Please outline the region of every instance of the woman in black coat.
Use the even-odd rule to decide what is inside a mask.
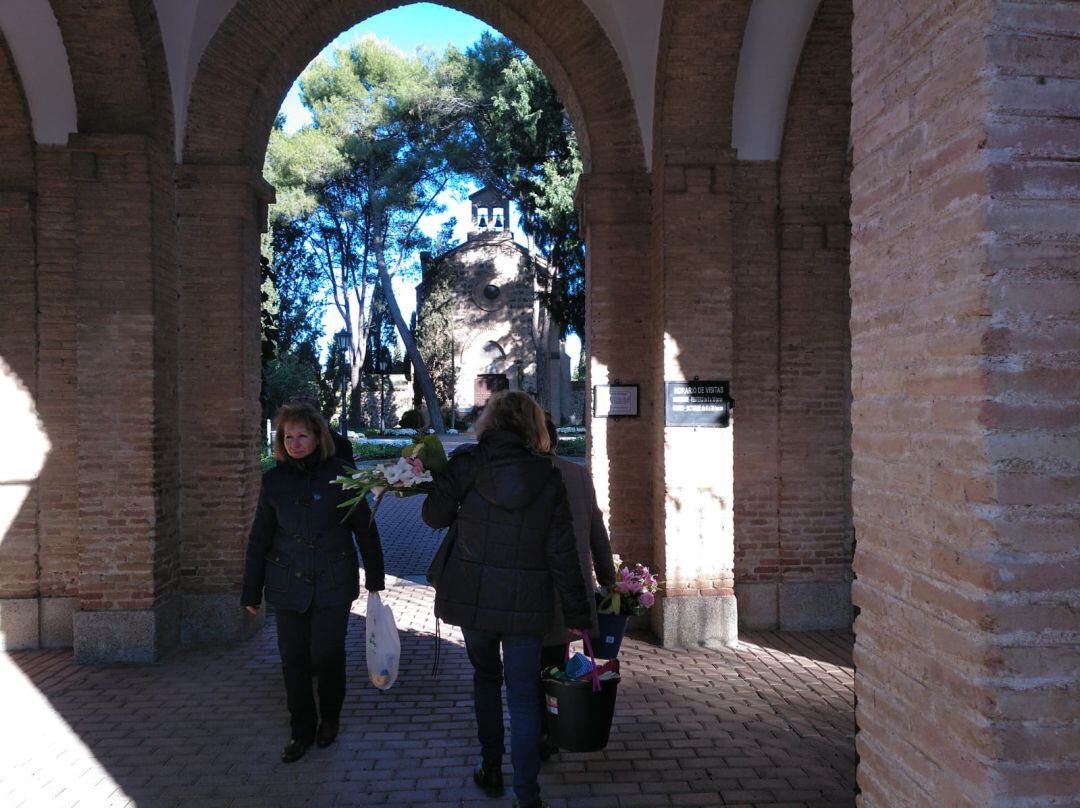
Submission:
[[[350,496],[332,482],[343,470],[322,413],[307,404],[286,404],[276,417],[275,454],[279,464],[263,475],[260,497],[247,546],[241,604],[254,615],[264,596],[274,610],[292,734],[281,754],[284,763],[298,760],[314,740],[322,748],[336,740],[345,692],[345,641],[351,604],[359,596],[358,545],[364,561],[366,590],[377,591],[384,589],[384,563],[380,541],[367,504],[362,501],[343,522],[345,512],[337,506]],[[318,710],[312,690],[312,673],[318,678]]]
[[[503,790],[501,764],[504,751],[501,687],[505,675],[510,718],[514,792],[520,806],[542,806],[537,779],[540,766],[541,707],[538,699],[541,641],[550,627],[557,593],[569,628],[587,629],[591,623],[588,596],[580,565],[566,494],[559,471],[552,464],[542,409],[525,393],[505,391],[491,397],[477,426],[478,445],[455,451],[444,474],[435,475],[434,488],[425,501],[421,515],[433,528],[456,524],[456,536],[436,591],[435,614],[444,621],[461,627],[474,671],[474,702],[482,759],[474,771],[474,781],[492,797]]]

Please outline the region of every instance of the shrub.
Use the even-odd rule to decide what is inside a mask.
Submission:
[[[584,437],[573,437],[569,438],[560,436],[556,452],[559,455],[581,457],[585,456],[586,450],[586,441]]]
[[[353,444],[354,459],[358,462],[369,460],[396,459],[401,455],[401,448],[411,441],[395,441],[371,441]]]
[[[412,409],[405,412],[401,417],[399,422],[401,427],[407,429],[416,430],[420,428],[422,423],[421,414],[419,410]]]

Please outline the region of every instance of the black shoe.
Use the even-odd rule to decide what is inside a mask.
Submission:
[[[501,768],[501,763],[481,761],[474,769],[473,777],[476,784],[490,797],[498,797],[504,793],[504,786]]]
[[[310,741],[302,741],[295,738],[291,738],[282,751],[281,756],[282,762],[287,763],[295,762],[304,756],[306,750],[310,745]]]
[[[316,743],[319,748],[325,748],[334,743],[339,732],[340,724],[338,720],[324,720],[319,725],[316,737]]]

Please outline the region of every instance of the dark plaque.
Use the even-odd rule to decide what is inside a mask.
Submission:
[[[696,380],[689,381],[666,382],[666,426],[719,427],[728,427],[733,403],[730,396],[730,384],[729,380],[709,381]]]

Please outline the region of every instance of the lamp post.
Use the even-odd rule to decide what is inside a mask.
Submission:
[[[376,372],[379,376],[380,382],[380,425],[383,432],[386,428],[385,415],[385,388],[386,376],[390,371],[390,359],[389,352],[385,346],[380,346],[377,351],[376,362]]]
[[[341,356],[342,401],[341,422],[341,432],[348,439],[348,399],[347,392],[349,363],[349,334],[347,328],[336,332],[334,337],[335,345]]]

